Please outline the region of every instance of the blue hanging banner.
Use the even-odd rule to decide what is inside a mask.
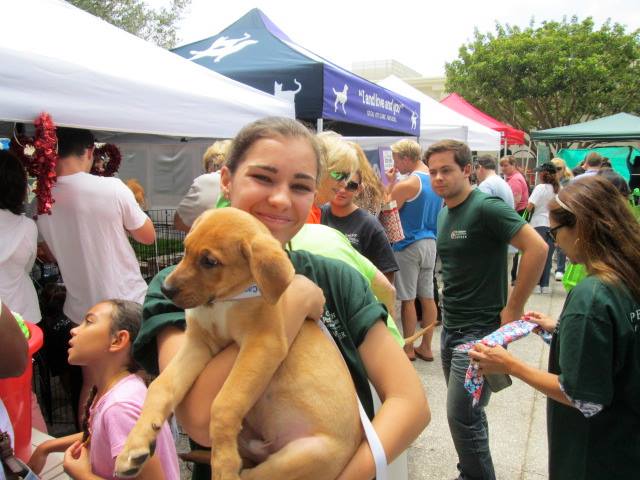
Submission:
[[[331,64],[324,64],[323,118],[364,125],[368,125],[387,130],[402,132],[414,136],[419,136],[420,116],[420,104],[357,76],[350,74],[343,70],[334,69]]]

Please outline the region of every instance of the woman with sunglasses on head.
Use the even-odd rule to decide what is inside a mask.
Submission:
[[[573,262],[586,264],[588,276],[569,293],[558,322],[539,312],[529,312],[524,316],[552,334],[548,373],[531,367],[499,347],[476,346],[469,355],[477,362],[482,373],[506,373],[517,377],[548,396],[547,415],[548,422],[550,479],[603,479],[612,480],[636,478],[640,469],[640,314],[640,226],[612,184],[599,176],[592,176],[575,181],[558,193],[550,203],[550,235]]]
[[[367,258],[392,282],[394,274],[398,269],[394,254],[383,227],[377,218],[354,203],[354,199],[366,188],[362,183],[362,162],[368,162],[364,154],[358,160],[359,165],[358,169],[353,175],[337,184],[330,202],[321,207],[321,223],[329,226],[343,233],[355,249]]]

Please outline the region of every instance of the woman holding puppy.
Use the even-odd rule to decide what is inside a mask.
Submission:
[[[373,407],[368,381],[374,385],[383,402],[373,422],[389,463],[410,445],[428,423],[430,415],[427,402],[420,381],[408,360],[385,326],[386,311],[374,298],[365,281],[356,271],[336,262],[304,252],[290,252],[290,258],[298,274],[304,275],[319,284],[326,299],[327,310],[323,316],[349,368],[359,397],[369,417],[373,417]],[[221,171],[221,187],[233,206],[251,214],[263,223],[284,248],[302,227],[313,204],[318,180],[322,174],[321,151],[313,134],[296,121],[282,118],[269,118],[247,125],[234,139],[226,164]],[[144,324],[134,348],[135,357],[150,371],[164,368],[180,347],[184,333],[184,313],[160,294],[160,284],[170,271],[164,270],[152,281],[144,308]],[[202,444],[209,444],[209,410],[201,406],[211,404],[231,369],[238,351],[236,345],[231,345],[211,360],[176,411],[178,419],[192,438]],[[287,316],[287,337],[292,341],[309,311],[322,310],[316,305],[321,297],[312,283],[298,277],[284,294],[291,311]],[[344,479],[374,478],[375,473],[374,459],[367,444],[364,440],[339,478]]]
[[[592,176],[572,183],[559,192],[549,204],[550,222],[550,236],[574,263],[585,263],[588,276],[569,293],[558,321],[536,312],[527,313],[528,319],[537,323],[548,332],[553,332],[548,372],[528,366],[501,347],[489,347],[479,344],[469,353],[483,373],[507,373],[517,377],[548,396],[547,415],[549,446],[549,479],[605,479],[612,480],[636,478],[640,469],[640,308],[640,226],[628,208],[624,199],[608,181],[598,176]]]

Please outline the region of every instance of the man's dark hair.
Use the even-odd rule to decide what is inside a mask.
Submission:
[[[495,158],[493,156],[489,155],[485,155],[478,157],[477,161],[478,165],[479,165],[486,169],[495,171],[497,167],[497,163]]]
[[[8,210],[12,213],[18,215],[24,212],[24,204],[27,188],[27,175],[24,167],[18,158],[12,153],[6,150],[0,150],[0,209]]]
[[[58,127],[56,131],[58,142],[58,155],[61,159],[71,155],[80,156],[84,154],[87,148],[93,147],[95,142],[95,137],[89,130],[64,127]]]
[[[615,188],[619,191],[622,196],[627,197],[631,194],[631,191],[629,185],[625,179],[611,168],[603,168],[596,174],[600,176],[611,182]]]
[[[472,157],[471,152],[467,144],[465,143],[454,140],[443,140],[431,145],[424,154],[423,161],[428,167],[428,163],[430,156],[436,153],[452,152],[454,155],[454,159],[457,165],[462,169],[467,165],[471,164]]]

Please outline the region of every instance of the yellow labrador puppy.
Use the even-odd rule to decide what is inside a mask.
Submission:
[[[346,365],[337,349],[314,322],[306,320],[294,342],[288,350],[280,297],[294,277],[293,267],[282,247],[263,224],[247,213],[233,208],[207,211],[197,220],[185,241],[185,257],[165,280],[163,291],[175,304],[186,309],[187,327],[183,346],[167,367],[150,386],[142,413],[116,461],[116,474],[123,477],[135,476],[154,450],[156,434],[173,409],[179,403],[210,359],[231,342],[239,344],[239,354],[230,374],[211,406],[212,478],[230,480],[335,479],[354,454],[362,438],[355,388]],[[248,455],[258,466],[242,470],[243,461],[238,450],[238,435],[242,431]],[[255,296],[252,289],[261,293]]]

